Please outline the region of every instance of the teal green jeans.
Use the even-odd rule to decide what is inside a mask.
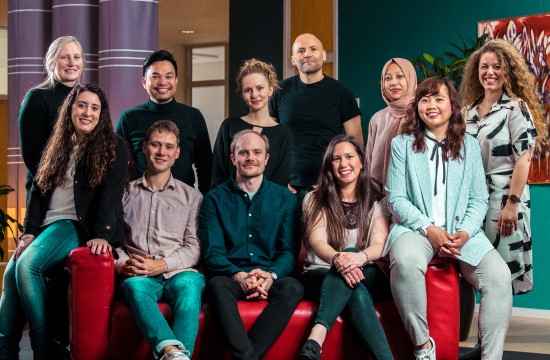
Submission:
[[[29,335],[33,352],[33,359],[38,360],[47,358],[47,346],[50,339],[46,327],[46,316],[47,290],[46,276],[51,273],[61,271],[65,265],[66,258],[72,250],[84,244],[85,237],[79,225],[71,220],[59,220],[45,227],[32,243],[19,257],[17,261],[13,261],[13,256],[9,261],[4,274],[2,296],[0,300],[0,359],[5,360],[18,359],[19,345],[24,325],[28,320],[29,326]]]
[[[195,341],[198,331],[202,292],[205,285],[204,275],[191,271],[183,271],[167,279],[160,275],[153,277],[133,277],[124,279],[120,285],[121,296],[129,305],[137,324],[154,353],[156,357],[160,356],[164,348],[171,345],[180,347],[184,346],[189,352],[193,352]],[[171,328],[159,310],[157,303],[162,300],[168,302],[172,309],[173,319]]]

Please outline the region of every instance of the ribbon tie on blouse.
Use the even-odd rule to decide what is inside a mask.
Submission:
[[[426,138],[434,142],[435,144],[431,154],[430,161],[434,161],[434,156],[436,157],[435,161],[436,161],[435,171],[434,190],[434,196],[438,195],[437,194],[437,185],[438,175],[439,159],[440,157],[439,152],[439,148],[443,149],[444,147],[445,139],[444,139],[440,142],[426,134]],[[445,164],[443,160],[442,159],[443,172],[443,176],[442,183],[445,184],[446,173],[445,170]]]

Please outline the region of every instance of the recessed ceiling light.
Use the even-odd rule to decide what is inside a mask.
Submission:
[[[186,34],[193,34],[196,32],[193,30],[182,30],[181,33]]]

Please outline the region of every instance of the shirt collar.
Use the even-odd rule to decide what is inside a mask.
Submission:
[[[163,191],[167,189],[169,189],[173,190],[175,187],[175,180],[172,174],[170,172],[170,177],[168,181],[163,188],[158,191]],[[140,185],[143,188],[150,191],[154,190],[150,189],[148,185],[144,174],[143,176],[137,179],[136,180],[136,184]]]
[[[235,178],[236,174],[234,172],[233,175],[229,177],[228,181],[231,189],[236,192],[241,194],[246,194],[248,193],[243,190],[242,190],[236,182]],[[261,175],[263,176],[261,185],[256,193],[256,194],[260,194],[262,192],[266,185],[266,180],[265,175]]]

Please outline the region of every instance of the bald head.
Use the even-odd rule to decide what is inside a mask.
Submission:
[[[322,42],[314,35],[309,33],[305,33],[298,36],[293,44],[291,61],[298,69],[301,74],[310,76],[317,74],[322,74],[322,68],[323,64],[326,59],[326,53],[323,48]]]

